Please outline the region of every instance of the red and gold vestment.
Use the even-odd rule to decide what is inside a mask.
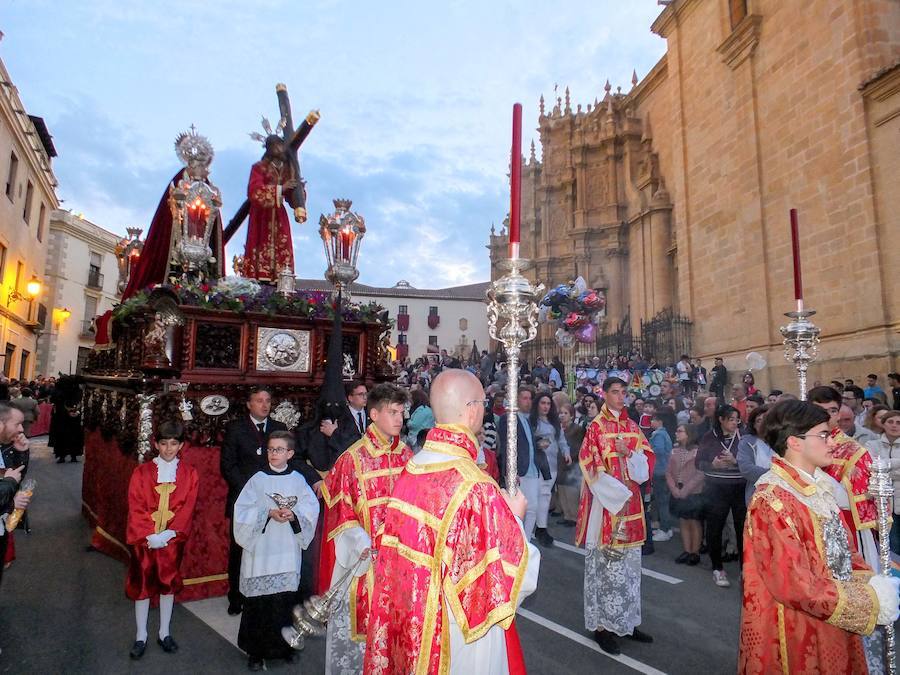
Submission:
[[[643,453],[647,456],[649,475],[652,475],[655,456],[639,426],[623,410],[618,418],[604,404],[599,413],[588,426],[579,454],[579,460],[586,485],[582,489],[578,515],[575,544],[581,546],[595,543],[601,546],[609,545],[619,524],[624,521],[624,537],[617,538],[617,545],[626,548],[641,546],[647,538],[643,504],[639,483],[631,479],[626,459],[616,452],[615,443],[618,438],[622,439],[629,454]],[[586,542],[587,528],[594,496],[588,486],[594,483],[603,472],[626,486],[633,493],[619,512],[614,514],[604,508],[600,542]]]
[[[185,543],[190,532],[192,516],[198,493],[199,480],[196,469],[181,461],[177,466],[174,482],[158,483],[158,465],[151,460],[134,469],[129,483],[126,543],[132,548],[126,584],[126,596],[133,601],[161,594],[176,594],[182,589],[182,580],[179,568]],[[164,548],[149,549],[147,535],[162,533],[166,529],[176,533]]]
[[[832,524],[827,513],[831,510],[837,537],[847,537],[849,533],[836,513],[837,506],[830,494],[824,495],[821,488],[779,457],[773,457],[771,470],[760,478],[749,508],[744,538],[743,599],[739,661],[739,672],[756,674],[795,673],[843,674],[868,672],[860,636],[873,632],[879,606],[875,592],[868,582],[873,573],[848,541],[842,548],[850,555],[844,561],[845,579],[839,578],[830,565],[828,550],[835,559],[835,542],[824,533]]]
[[[291,177],[291,171],[288,165],[278,170],[269,160],[263,159],[252,166],[248,186],[248,198],[250,202],[249,221],[244,257],[243,276],[260,280],[273,282],[277,281],[279,273],[284,266],[294,271],[293,251],[289,219],[284,204],[281,187],[283,183]]]
[[[395,482],[412,454],[411,449],[397,437],[392,439],[385,436],[372,423],[364,435],[341,455],[323,482],[322,493],[326,508],[324,523],[325,541],[332,545],[336,536],[352,527],[361,527],[369,536],[375,549],[379,547],[379,532],[385,517],[387,504]],[[374,578],[374,571],[371,565],[365,575],[353,579],[350,591],[350,603],[351,637],[356,641],[366,641],[366,624]],[[323,556],[323,565],[320,569],[321,578],[330,583],[334,561],[333,556]]]
[[[829,444],[832,449],[833,463],[822,470],[841,483],[848,493],[850,505],[849,511],[842,510],[842,516],[849,527],[854,531],[877,528],[877,512],[874,500],[868,496],[868,487],[872,462],[872,458],[867,449],[836,427],[831,433]]]
[[[523,532],[495,482],[476,466],[477,442],[466,427],[440,424],[429,432],[422,453],[433,452],[449,456],[449,460],[426,464],[410,460],[396,484],[388,506],[376,564],[375,583],[367,637],[364,672],[370,675],[444,673],[450,670],[450,613],[468,645],[485,636],[495,624],[504,628],[509,672],[522,672],[523,666],[512,626],[529,556]]]

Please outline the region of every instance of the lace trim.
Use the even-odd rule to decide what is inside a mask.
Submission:
[[[299,585],[300,575],[294,571],[257,577],[240,578],[240,590],[242,594],[248,597],[255,597],[265,595],[271,595],[283,592],[297,592]]]

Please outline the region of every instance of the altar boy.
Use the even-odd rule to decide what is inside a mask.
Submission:
[[[198,493],[199,479],[194,468],[180,461],[178,455],[184,445],[184,428],[179,421],[165,421],[158,425],[154,443],[158,456],[134,469],[129,483],[126,540],[131,549],[131,554],[126,585],[126,596],[135,602],[136,640],[130,652],[131,659],[140,659],[146,649],[148,616],[151,598],[159,595],[160,624],[157,642],[167,654],[177,652],[178,646],[170,634],[170,624],[175,596],[183,587],[179,569],[184,546],[190,531],[192,516]]]
[[[235,502],[233,522],[235,540],[243,549],[240,576],[240,591],[245,598],[237,643],[249,656],[248,666],[251,671],[262,670],[266,659],[282,658],[291,661],[294,653],[281,636],[281,628],[291,623],[292,608],[296,604],[301,568],[301,551],[307,547],[313,538],[319,512],[319,501],[302,476],[288,467],[295,450],[295,437],[288,431],[274,431],[269,435],[267,443],[267,466],[250,478]]]

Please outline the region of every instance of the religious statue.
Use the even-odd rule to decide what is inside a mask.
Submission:
[[[289,218],[285,203],[292,209],[295,222],[301,223],[307,220],[305,183],[302,178],[297,155],[299,148],[319,118],[319,111],[311,111],[297,129],[293,128],[290,104],[285,85],[280,83],[276,88],[281,117],[274,130],[265,116],[261,122],[266,135],[254,132],[250,136],[263,144],[265,152],[261,160],[252,166],[248,185],[247,198],[223,232],[226,243],[240,226],[245,217],[249,216],[248,232],[240,269],[241,275],[276,285],[280,275],[286,270],[294,272],[293,250]]]
[[[221,216],[218,206],[221,202],[219,191],[209,180],[209,169],[214,156],[213,147],[207,138],[198,134],[192,124],[190,131],[179,134],[175,142],[176,154],[185,166],[174,175],[161,198],[149,228],[147,236],[136,262],[132,264],[128,281],[122,293],[123,301],[146,288],[166,281],[173,272],[181,275],[186,273],[184,251],[181,245],[184,239],[184,222],[179,220],[173,229],[173,215],[177,221],[180,212],[188,217],[188,229],[194,228],[202,244],[202,259],[197,255],[198,264],[191,271],[205,278],[219,278],[225,274],[224,243]],[[183,210],[173,210],[173,191],[179,191],[185,197],[180,206],[188,207],[187,194],[191,191],[192,205],[200,195],[202,201],[195,206],[193,219]]]

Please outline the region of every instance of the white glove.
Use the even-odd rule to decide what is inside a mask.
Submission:
[[[869,579],[869,585],[874,589],[879,603],[878,614],[876,621],[876,625],[889,625],[894,623],[900,616],[900,579],[890,576],[875,575]]]
[[[177,535],[173,530],[164,530],[163,532],[156,534],[152,534],[147,536],[148,547],[151,549],[158,549],[166,547],[169,541]]]
[[[149,549],[157,549],[162,548],[167,544],[161,538],[161,533],[159,534],[151,534],[146,537]]]

